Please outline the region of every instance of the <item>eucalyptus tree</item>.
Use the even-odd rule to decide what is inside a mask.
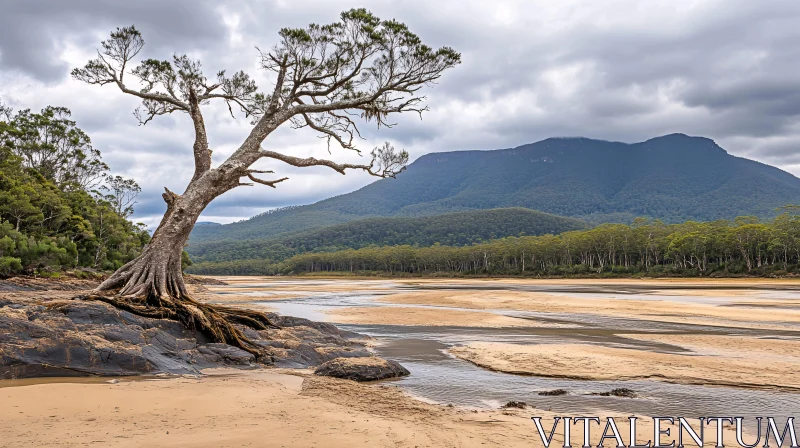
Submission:
[[[380,19],[363,8],[343,12],[337,23],[279,30],[279,41],[270,51],[259,51],[261,67],[272,75],[274,85],[267,91],[260,91],[251,75],[241,71],[231,74],[220,70],[212,80],[203,73],[201,62],[178,53],[170,61],[150,59],[135,62],[145,43],[141,33],[133,26],[116,29],[101,45],[96,58],[71,73],[75,79],[91,84],[110,87],[143,100],[135,115],[143,125],[162,114],[185,113],[192,119],[194,133],[193,152],[194,174],[185,190],[179,194],[166,189],[162,196],[168,207],[149,245],[139,257],[122,267],[99,286],[98,293],[116,291],[116,296],[97,295],[103,300],[144,315],[177,319],[210,335],[215,340],[236,345],[256,354],[262,353],[231,324],[237,323],[263,329],[273,324],[263,314],[207,305],[194,301],[188,293],[181,272],[181,252],[199,215],[214,198],[239,186],[259,184],[274,188],[287,177],[262,178],[273,171],[253,170],[252,165],[263,158],[297,167],[326,166],[343,175],[348,170],[362,170],[376,177],[394,177],[405,168],[409,154],[394,149],[389,143],[372,150],[370,163],[353,164],[293,155],[263,149],[260,144],[282,125],[313,130],[344,149],[357,151],[360,123],[373,121],[379,126],[391,126],[391,116],[406,112],[421,113],[427,108],[420,89],[438,80],[444,71],[460,63],[460,54],[448,47],[432,49],[400,22]],[[235,109],[251,119],[252,129],[232,155],[214,168],[202,108],[213,101],[225,102],[233,116]]]
[[[136,203],[136,199],[141,192],[141,188],[135,180],[124,178],[118,175],[114,176],[108,174],[105,179],[105,184],[99,188],[104,192],[101,197],[110,203],[116,213],[124,218],[130,217],[134,211],[133,207]]]
[[[5,112],[9,127],[3,134],[5,145],[10,147],[22,160],[25,166],[35,170],[64,190],[88,189],[94,187],[109,169],[101,158],[100,151],[92,147],[90,138],[70,118],[71,112],[68,108],[48,106],[39,113],[34,113],[27,109],[18,112],[12,116],[8,108]]]

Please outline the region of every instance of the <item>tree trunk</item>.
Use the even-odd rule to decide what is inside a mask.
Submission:
[[[138,297],[146,297],[151,303],[167,297],[178,298],[188,297],[181,269],[181,254],[195,223],[203,209],[213,197],[202,203],[194,203],[190,198],[179,196],[167,190],[163,195],[168,205],[167,211],[150,242],[139,256],[118,270],[97,288],[101,291],[119,290],[119,296]]]
[[[167,210],[150,242],[139,256],[119,269],[96,289],[95,293],[87,298],[103,301],[117,307],[146,317],[171,319],[182,322],[187,328],[200,331],[216,342],[226,343],[243,349],[268,362],[271,358],[266,348],[249,340],[234,324],[242,325],[258,330],[277,328],[265,314],[248,310],[201,303],[193,299],[188,292],[182,275],[181,262],[182,251],[200,214],[213,199],[238,184],[238,180],[226,182],[221,171],[211,170],[199,178],[192,180],[184,195],[178,195],[168,190],[162,195],[167,203]],[[116,290],[118,295],[111,297],[103,294]]]

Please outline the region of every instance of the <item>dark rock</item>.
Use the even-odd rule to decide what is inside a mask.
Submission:
[[[527,403],[519,401],[510,401],[501,407],[506,409],[511,408],[524,409],[527,407]]]
[[[372,381],[405,376],[410,375],[409,371],[396,362],[376,357],[363,357],[359,358],[337,358],[320,365],[314,372],[316,375],[333,377],[363,382],[366,381]]]
[[[102,302],[77,300],[33,300],[9,296],[0,301],[0,379],[52,376],[118,376],[166,373],[179,374],[198,374],[201,368],[229,366],[248,369],[258,362],[284,367],[307,368],[338,358],[371,356],[362,343],[351,340],[358,335],[341,331],[333,325],[275,315],[270,316],[284,328],[259,331],[239,327],[246,335],[269,351],[272,359],[256,360],[252,354],[229,345],[212,343],[203,334],[188,330],[176,321],[146,318],[122,311]]]
[[[255,361],[255,356],[250,353],[235,347],[226,344],[214,343],[210,343],[198,347],[198,352],[204,355],[213,362],[218,363],[224,363],[242,365],[248,365]]]
[[[537,394],[540,396],[559,396],[568,394],[569,393],[565,390],[561,389],[557,389],[553,390],[547,391],[542,391]]]
[[[0,279],[0,292],[14,292],[37,291],[71,291],[92,289],[99,284],[99,278],[93,279],[88,279],[76,278],[72,276],[66,276],[59,278],[48,278],[20,276],[4,279]]]
[[[33,287],[18,284],[17,282],[13,282],[8,280],[0,280],[0,292],[12,292],[29,291],[33,291],[38,289]]]
[[[604,396],[611,396],[629,398],[636,398],[637,394],[633,390],[625,388],[618,388],[611,391],[599,393],[594,393],[591,395]]]

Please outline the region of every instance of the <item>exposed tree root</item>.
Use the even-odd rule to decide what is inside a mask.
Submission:
[[[181,254],[193,225],[203,208],[200,199],[184,199],[167,189],[163,196],[167,204],[167,211],[153,237],[140,255],[117,270],[84,299],[101,301],[123,310],[145,317],[178,321],[191,331],[199,331],[213,342],[229,344],[251,353],[261,362],[269,363],[273,361],[269,348],[258,344],[249,338],[240,330],[241,326],[259,330],[278,328],[264,313],[226,306],[205,304],[194,300],[189,293],[185,284],[181,268]]]
[[[179,298],[150,296],[145,298],[131,298],[118,295],[110,296],[94,293],[77,297],[81,299],[101,301],[122,310],[147,318],[168,319],[180,322],[189,330],[201,332],[214,342],[224,343],[235,346],[252,354],[261,362],[272,364],[274,360],[270,353],[262,346],[256,343],[243,334],[234,324],[245,326],[257,330],[263,330],[280,327],[270,320],[268,316],[261,312],[218,305],[211,305],[198,302],[187,295]]]

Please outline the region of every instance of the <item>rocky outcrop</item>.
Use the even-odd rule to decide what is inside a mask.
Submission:
[[[553,389],[555,390],[542,391],[538,392],[539,397],[540,396],[558,396],[567,395],[568,393],[566,390],[562,389]]]
[[[612,390],[608,392],[596,393],[592,393],[592,395],[603,396],[612,396],[626,398],[636,398],[639,396],[633,390],[626,388],[618,388]]]
[[[357,381],[361,382],[395,378],[410,375],[409,371],[396,362],[376,357],[371,357],[367,358],[339,358],[328,361],[318,367],[315,371],[315,375],[327,376]]]
[[[525,409],[527,408],[527,404],[526,402],[518,401],[510,401],[505,404],[505,405],[501,406],[501,408],[506,409]]]
[[[85,278],[83,279],[70,276],[65,276],[61,278],[48,278],[19,276],[5,279],[0,279],[0,293],[11,292],[44,291],[75,291],[92,289],[98,285],[98,280],[94,278]]]
[[[141,317],[100,302],[82,300],[10,297],[0,297],[0,378],[6,379],[49,376],[130,375],[169,373],[181,374],[198,373],[201,368],[230,366],[246,368],[256,366],[256,361],[250,353],[225,344],[211,343],[201,334],[187,330],[179,322]],[[272,314],[271,318],[280,325],[281,329],[257,331],[242,328],[248,337],[265,347],[272,356],[270,364],[281,367],[303,367],[316,366],[333,359],[372,356],[362,343],[354,340],[363,336],[341,331],[332,325]]]

